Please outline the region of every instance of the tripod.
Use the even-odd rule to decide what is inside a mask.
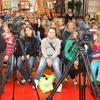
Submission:
[[[64,71],[61,77],[55,86],[53,90],[50,94],[46,99],[47,100],[52,100],[52,98],[59,86],[62,82],[67,75],[68,77],[68,73],[73,64],[78,57],[79,59],[79,68],[80,68],[80,59],[81,59],[85,62],[84,63],[88,77],[90,78],[90,71],[91,73],[90,69],[91,71],[90,67],[89,60],[86,53],[85,51],[84,53],[85,49],[85,48],[81,46],[79,46],[79,48],[78,52],[76,52],[72,60],[73,61],[68,64],[68,68]],[[86,93],[86,74],[84,74],[84,80],[82,81],[84,81],[82,85],[81,82],[81,73],[80,69],[79,70],[79,100],[84,100],[87,98],[85,97],[86,95],[85,91]],[[93,91],[94,95],[96,100],[100,100],[98,99],[99,97],[98,98],[96,90],[97,88],[96,83],[94,80],[94,86],[91,81],[90,81]],[[93,79],[96,80],[94,78],[92,74]],[[94,87],[95,84],[95,89]]]
[[[1,91],[5,90],[4,89],[5,83],[7,79],[9,76],[9,71],[12,70],[13,72],[14,60],[14,55],[12,53],[11,60],[11,64],[10,66],[8,61],[7,60],[7,64],[6,64],[8,68],[7,69],[6,73],[3,75],[2,74],[2,78]],[[13,91],[14,92],[14,88]],[[11,73],[10,72],[10,74],[11,74]],[[13,94],[14,94],[15,93],[13,93]],[[12,95],[12,97],[13,97],[13,96]]]
[[[40,99],[36,86],[34,79],[31,73],[31,72],[28,61],[26,56],[26,52],[25,51],[21,40],[19,38],[18,40],[18,36],[16,40],[18,42],[22,51],[22,52],[26,59],[25,60],[25,61],[27,65],[27,68],[26,66],[29,76],[29,77],[31,80],[31,82],[35,89],[38,99],[39,100],[40,100]]]
[[[5,52],[4,50],[1,54],[0,52],[0,97],[3,91],[2,82],[2,69],[3,61],[5,53]]]
[[[13,66],[14,64],[14,55],[12,58],[12,64],[13,68],[12,66],[13,70],[13,89],[12,96],[12,100],[14,100],[15,88],[16,76],[17,78],[16,74],[17,76],[17,68]],[[37,90],[36,87],[34,80],[31,74],[31,73],[28,62],[27,61],[26,59],[27,69],[27,70],[29,74],[31,81],[32,84],[35,88],[36,93],[38,98],[38,100],[40,100],[40,98]],[[17,67],[17,64],[16,65]]]
[[[14,50],[11,57],[11,61],[10,66],[8,62],[7,63],[8,69],[7,67],[7,72],[4,76],[2,84],[2,86],[1,86],[3,91],[4,87],[4,86],[7,79],[9,75],[9,73],[10,69],[13,73],[13,87],[12,96],[12,100],[14,100],[15,90],[15,86],[16,80],[17,76],[16,78],[17,72],[17,67],[16,69],[17,63],[17,57],[15,55]],[[36,85],[33,78],[31,74],[31,71],[29,67],[28,61],[26,58],[25,62],[27,63],[27,68],[26,66],[28,74],[28,75],[31,80],[32,85],[36,88],[35,89],[37,96],[38,100],[40,100],[40,98],[37,90]],[[21,48],[23,48],[21,45],[22,45],[20,40],[19,39],[15,40],[20,43],[18,44],[20,44]],[[25,51],[24,53],[23,49],[22,50],[23,54],[25,54]],[[15,58],[16,58],[16,59],[15,60]],[[23,74],[22,73],[22,75],[23,75]]]

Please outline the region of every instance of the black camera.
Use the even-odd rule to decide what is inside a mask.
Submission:
[[[25,24],[25,22],[24,18],[20,16],[21,17],[16,17],[13,22],[12,25],[12,29],[14,30],[12,30],[14,34],[19,34],[23,25]]]
[[[85,44],[89,44],[93,42],[93,32],[94,31],[90,30],[90,26],[83,21],[84,20],[79,20],[77,24],[78,26],[78,38],[80,43]]]
[[[21,17],[19,17],[15,19],[13,24],[15,27],[19,27],[23,25],[25,22],[25,20]]]
[[[85,44],[91,44],[93,41],[93,32],[88,30],[83,30],[85,31],[81,30],[79,32],[79,38],[78,38],[80,43]]]

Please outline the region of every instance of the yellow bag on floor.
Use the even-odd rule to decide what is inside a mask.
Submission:
[[[53,85],[55,77],[55,75],[53,73],[52,75],[42,74],[40,79],[39,82],[39,86],[41,90],[45,93],[45,92],[49,92],[49,91],[53,90]]]

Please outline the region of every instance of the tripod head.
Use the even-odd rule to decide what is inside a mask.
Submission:
[[[75,45],[77,44],[78,51],[86,52],[85,51],[87,52],[88,46],[88,44],[86,44],[79,40],[81,39],[78,38],[76,39],[74,39],[74,41],[68,50],[68,52],[70,52],[74,46]]]
[[[93,31],[90,29],[83,29],[85,30],[81,29],[78,29],[77,31],[78,35],[77,36],[74,40],[76,40],[71,44],[73,45],[69,48],[68,52],[70,52],[70,51],[74,46],[76,43],[78,47],[78,50],[83,51],[87,51],[88,47],[93,43]]]

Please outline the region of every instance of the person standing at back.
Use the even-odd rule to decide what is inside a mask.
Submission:
[[[71,22],[74,17],[74,15],[71,8],[69,8],[67,13],[66,13],[64,18],[65,20],[65,26],[70,20]]]

